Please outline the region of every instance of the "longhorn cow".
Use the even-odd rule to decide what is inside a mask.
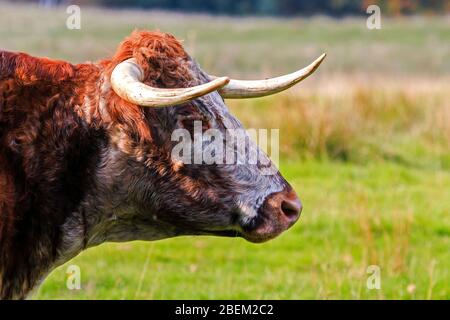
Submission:
[[[278,171],[269,175],[263,174],[260,163],[240,165],[234,164],[186,164],[172,157],[171,151],[175,144],[170,135],[177,129],[192,130],[194,121],[201,121],[204,130],[212,128],[222,132],[243,127],[227,110],[224,99],[260,97],[285,90],[312,74],[324,58],[324,54],[307,67],[291,74],[272,79],[247,81],[212,76],[203,71],[172,35],[159,32],[135,31],[121,43],[114,56],[96,63],[71,64],[67,62],[35,57],[22,53],[0,51],[0,299],[23,298],[54,268],[64,263],[86,249],[109,241],[154,240],[184,235],[239,236],[253,242],[261,242],[274,238],[296,222],[301,212],[301,204],[295,192]],[[235,155],[242,151],[233,148]]]

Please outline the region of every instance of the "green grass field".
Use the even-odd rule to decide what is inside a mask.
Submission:
[[[35,298],[50,299],[200,299],[204,298],[227,299],[426,299],[450,299],[449,285],[450,277],[450,203],[448,199],[450,187],[450,172],[437,170],[420,170],[389,164],[381,164],[364,166],[333,163],[304,162],[283,165],[282,170],[298,191],[305,205],[300,222],[289,231],[271,242],[257,245],[248,243],[241,239],[222,239],[210,237],[185,237],[149,243],[140,242],[104,245],[87,251],[69,263],[79,265],[82,273],[82,290],[70,292],[66,287],[66,266],[62,266],[52,273],[38,292]],[[367,265],[379,265],[381,269],[381,290],[367,290]]]
[[[50,274],[33,298],[38,299],[261,299],[450,299],[450,92],[450,19],[444,18],[383,19],[383,30],[368,31],[364,19],[349,18],[341,20],[319,17],[308,19],[234,18],[173,14],[160,12],[116,11],[82,8],[82,30],[65,29],[65,9],[47,10],[0,3],[0,48],[65,59],[75,62],[98,59],[112,54],[120,41],[136,27],[168,31],[183,39],[188,50],[210,72],[248,78],[275,75],[301,67],[325,50],[329,56],[317,73],[297,88],[273,97],[248,101],[229,101],[230,108],[249,128],[280,128],[281,171],[296,189],[304,205],[301,219],[292,229],[269,243],[254,245],[239,239],[225,239],[209,237],[185,237],[148,243],[140,242],[103,245],[89,250]],[[82,289],[73,291],[66,289],[67,267],[70,263],[81,267]],[[381,270],[381,290],[369,290],[366,285],[368,265],[378,265]]]

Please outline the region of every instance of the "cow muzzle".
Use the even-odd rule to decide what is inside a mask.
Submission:
[[[284,190],[270,195],[265,200],[258,211],[258,214],[252,222],[242,227],[242,235],[247,241],[258,243],[267,241],[274,238],[292,226],[299,219],[302,209],[302,205],[295,191],[290,186]]]

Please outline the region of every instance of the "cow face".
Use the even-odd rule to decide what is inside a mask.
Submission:
[[[118,211],[119,221],[127,222],[121,226],[132,224],[134,233],[125,237],[128,241],[131,237],[146,240],[183,235],[195,235],[240,236],[252,242],[262,242],[273,238],[293,225],[299,217],[302,207],[296,193],[281,175],[267,156],[256,146],[239,121],[229,111],[222,97],[215,91],[182,104],[163,108],[144,109],[147,125],[150,129],[152,140],[141,145],[136,141],[138,152],[115,153],[113,161],[108,161],[114,165],[113,171],[121,173],[118,183],[126,187],[127,209]],[[192,76],[190,83],[202,84],[210,81],[209,77],[194,61],[190,60],[187,62]],[[125,230],[115,231],[117,238],[112,240],[122,240]],[[119,140],[118,145],[125,139],[117,137],[111,140]]]
[[[140,213],[144,216],[151,214],[152,219],[161,221],[178,234],[204,234],[228,236],[241,236],[253,242],[261,242],[273,238],[294,224],[300,216],[301,204],[296,194],[267,157],[252,141],[241,124],[229,111],[222,98],[216,91],[181,105],[156,110],[153,119],[159,119],[156,123],[150,123],[155,143],[152,152],[156,156],[146,161],[148,179],[142,182],[145,186],[146,193],[141,196],[139,207],[146,208]],[[210,81],[208,76],[192,60],[189,64],[198,84]]]
[[[240,236],[252,242],[262,242],[273,238],[290,227],[298,220],[302,207],[297,195],[262,151],[257,148],[238,120],[231,115],[223,99],[263,96],[281,91],[295,84],[308,76],[315,70],[323,59],[324,55],[308,67],[286,76],[262,81],[239,81],[209,76],[184,51],[179,43],[171,35],[159,34],[154,42],[155,35],[135,33],[121,45],[127,54],[115,55],[120,64],[112,63],[111,85],[115,93],[121,98],[116,105],[129,103],[129,110],[137,106],[142,113],[138,120],[146,123],[137,127],[148,129],[148,139],[142,139],[144,130],[135,136],[133,132],[125,134],[122,129],[114,131],[111,138],[113,148],[108,153],[103,172],[103,181],[114,172],[116,193],[110,197],[115,199],[115,218],[121,222],[109,236],[109,240],[155,239],[183,235],[201,235]]]

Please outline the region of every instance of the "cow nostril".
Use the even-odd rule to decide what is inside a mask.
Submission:
[[[296,200],[283,200],[281,204],[281,209],[284,215],[290,219],[295,220],[297,219],[300,214],[302,209],[302,205],[298,199],[294,199]]]

